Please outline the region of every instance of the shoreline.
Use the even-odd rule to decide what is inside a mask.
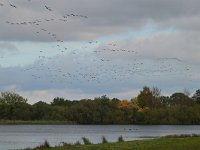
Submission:
[[[40,120],[30,121],[14,120],[0,120],[0,125],[76,125],[76,123],[67,121],[54,121],[48,120],[50,121]]]
[[[99,150],[111,150],[109,149],[118,150],[122,150],[120,149],[127,150],[132,150],[130,149],[139,150],[152,150],[156,149],[171,150],[186,150],[190,149],[191,150],[195,150],[200,148],[200,136],[198,135],[170,135],[172,136],[167,136],[158,138],[150,139],[139,140],[129,141],[123,141],[123,137],[121,141],[119,140],[119,136],[118,141],[114,142],[108,142],[106,138],[102,139],[102,143],[96,144],[92,144],[87,138],[83,137],[84,138],[89,141],[84,142],[84,140],[82,145],[78,140],[77,142],[73,144],[69,143],[62,143],[62,145],[60,145],[52,147],[49,145],[48,141],[46,141],[42,144],[34,148],[27,148],[23,150],[66,150],[64,149],[73,150],[82,150],[82,149],[86,150],[90,150],[94,149]]]
[[[0,125],[139,125],[143,126],[148,125],[148,126],[150,125],[154,126],[155,125],[164,125],[162,126],[167,125],[167,126],[172,125],[184,125],[182,126],[186,125],[186,126],[188,125],[193,126],[200,125],[200,124],[79,124],[75,122],[67,121],[62,121],[46,120],[32,120],[28,121],[20,120],[0,120]]]

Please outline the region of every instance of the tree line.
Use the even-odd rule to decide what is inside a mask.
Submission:
[[[18,94],[10,92],[2,92],[0,95],[0,120],[21,120],[25,121],[36,120],[49,121],[47,120],[56,121],[67,121],[72,122],[78,124],[200,124],[200,89],[196,90],[195,95],[194,93],[191,97],[187,91],[183,92],[176,92],[169,96],[165,96],[161,95],[161,90],[157,88],[143,87],[138,96],[129,100],[122,100],[115,98],[111,99],[105,95],[91,99],[73,100],[73,101],[58,97],[54,98],[50,104],[40,101],[32,105],[27,102],[27,100]]]

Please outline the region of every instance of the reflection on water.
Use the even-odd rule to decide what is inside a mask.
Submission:
[[[86,137],[90,139],[93,143],[97,143],[101,142],[102,135],[104,136],[110,141],[117,141],[117,139],[121,134],[126,141],[146,138],[153,137],[158,137],[166,135],[175,134],[190,134],[194,133],[196,134],[200,134],[200,126],[178,126],[170,125],[172,126],[162,125],[122,125],[0,125],[0,150],[16,149],[29,147],[33,147],[37,146],[42,143],[46,140],[48,140],[52,146],[55,145],[59,145],[60,142],[69,142],[73,143],[79,140],[80,142],[82,137]]]

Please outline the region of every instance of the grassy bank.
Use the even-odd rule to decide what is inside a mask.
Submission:
[[[74,124],[73,122],[67,121],[53,121],[49,120],[51,121],[39,120],[30,121],[14,120],[0,120],[0,125],[63,125]]]
[[[200,148],[200,137],[196,137],[178,136],[172,136],[168,137],[165,137],[156,139],[148,140],[133,141],[125,142],[108,143],[100,144],[79,145],[75,145],[65,144],[64,145],[59,147],[55,147],[45,148],[45,146],[40,148],[39,147],[34,149],[35,150],[40,150],[38,149],[47,150],[92,150],[137,150],[199,150]],[[48,143],[46,143],[47,145],[48,147]],[[28,149],[26,150],[30,150],[32,149]]]

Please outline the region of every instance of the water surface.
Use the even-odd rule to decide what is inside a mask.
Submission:
[[[152,137],[157,137],[174,134],[200,134],[200,126],[178,125],[170,125],[172,126],[164,125],[0,125],[0,150],[21,149],[19,148],[33,147],[37,146],[47,140],[49,141],[50,145],[58,145],[62,142],[66,142],[73,143],[79,140],[81,142],[81,137],[86,137],[90,139],[93,143],[97,143],[101,142],[102,135],[104,136],[110,141],[117,141],[118,136],[122,135],[126,141],[132,140],[141,139]]]

